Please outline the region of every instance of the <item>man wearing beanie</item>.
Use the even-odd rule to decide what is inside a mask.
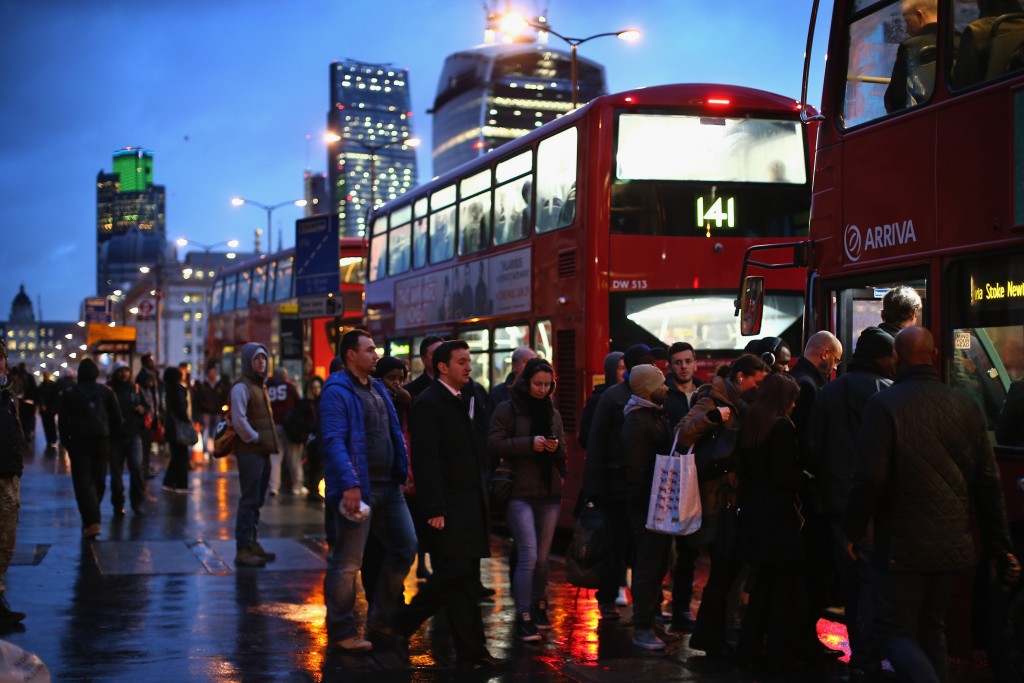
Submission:
[[[815,402],[809,424],[812,449],[810,455],[817,470],[820,497],[832,537],[834,557],[840,574],[842,596],[845,604],[851,649],[850,668],[873,676],[881,671],[881,659],[868,637],[870,622],[869,597],[861,580],[870,554],[870,537],[860,549],[862,560],[859,567],[845,552],[845,539],[842,524],[858,455],[855,448],[856,438],[868,400],[875,394],[891,385],[894,374],[893,337],[878,327],[868,327],[860,335],[846,373],[824,387]]]
[[[110,454],[111,438],[119,435],[123,420],[114,392],[107,385],[98,384],[99,368],[91,358],[85,358],[78,366],[78,381],[62,394],[58,423],[61,443],[68,449],[74,491],[82,522],[82,537],[88,540],[95,539],[101,532],[100,504],[105,492],[105,482]]]
[[[630,372],[629,384],[632,394],[624,410],[624,419],[621,434],[625,455],[625,477],[628,489],[627,515],[635,552],[635,559],[632,578],[634,645],[649,650],[664,650],[665,642],[655,631],[655,616],[659,611],[661,599],[661,579],[666,572],[671,536],[655,533],[646,529],[646,519],[650,498],[656,453],[667,453],[671,445],[671,423],[663,405],[668,390],[663,373],[654,365],[638,365]]]
[[[625,584],[626,567],[632,555],[631,533],[625,508],[628,498],[624,474],[625,456],[621,433],[624,416],[624,409],[632,394],[628,382],[623,382],[607,389],[598,401],[588,439],[588,449],[584,464],[583,497],[594,501],[607,515],[612,531],[614,546],[619,552],[618,563],[610,562],[611,568],[596,595],[602,619],[618,619],[620,615],[616,607],[616,601],[619,596],[619,587]],[[654,355],[648,345],[638,344],[628,348],[623,356],[627,374],[640,365],[653,365]]]

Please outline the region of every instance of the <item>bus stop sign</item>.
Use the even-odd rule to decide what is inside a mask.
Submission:
[[[336,215],[330,214],[296,220],[295,253],[295,294],[297,298],[312,297],[321,297],[338,292],[340,287],[339,264],[339,239]]]

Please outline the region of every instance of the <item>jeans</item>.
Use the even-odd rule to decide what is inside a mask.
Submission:
[[[81,439],[69,449],[69,456],[73,486],[83,528],[101,522],[100,504],[105,492],[105,483],[109,458],[110,440],[105,438]]]
[[[110,457],[111,501],[116,512],[124,508],[125,500],[123,473],[126,464],[129,474],[129,501],[133,511],[138,511],[141,507],[145,494],[145,484],[142,471],[142,442],[138,435],[116,439],[113,444]]]
[[[652,532],[646,528],[647,511],[630,511],[630,518],[635,554],[632,578],[633,621],[634,630],[648,630],[654,627],[656,614],[660,613],[662,579],[665,576],[672,539],[669,535]]]
[[[373,533],[386,550],[367,615],[367,623],[373,626],[383,626],[399,606],[404,604],[403,591],[404,581],[416,556],[417,539],[403,493],[398,485],[390,484],[373,487],[369,500],[364,501],[371,507],[370,519],[363,522],[354,522],[344,517],[336,506],[328,506],[325,512],[325,527],[335,535],[327,557],[327,568],[324,581],[327,629],[331,640],[344,639],[358,635],[355,617],[353,613],[356,597],[356,576],[362,567],[363,553],[369,534]]]
[[[260,517],[260,509],[264,503],[268,487],[270,464],[267,456],[255,454],[236,454],[240,493],[236,516],[235,538],[238,549],[249,546],[257,540],[257,530]]]
[[[517,614],[529,613],[533,604],[545,599],[549,568],[549,557],[560,508],[560,501],[556,499],[533,499],[513,498],[507,505],[507,522],[514,542],[515,566],[512,577],[512,592]]]
[[[954,588],[957,573],[905,573],[889,572],[872,566],[870,577],[874,610],[874,622],[882,642],[883,654],[888,658],[895,672],[905,679],[920,683],[945,683],[948,679],[948,665],[944,623],[944,616]]]
[[[841,518],[830,519],[832,533],[834,558],[840,573],[840,586],[843,602],[851,652],[850,667],[870,672],[879,669],[881,665],[876,638],[872,625],[872,610],[870,586],[868,578],[870,571],[870,541],[861,540],[857,545],[859,559],[855,561],[847,555],[846,540]]]

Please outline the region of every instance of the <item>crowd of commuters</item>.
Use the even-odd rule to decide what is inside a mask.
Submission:
[[[605,377],[585,406],[578,441],[586,450],[579,503],[602,511],[612,543],[595,595],[602,620],[620,619],[627,586],[632,604],[633,644],[656,651],[690,632],[689,648],[774,671],[808,666],[840,655],[817,639],[816,622],[825,606],[844,605],[851,649],[850,676],[867,680],[880,674],[885,660],[908,681],[947,681],[943,617],[958,571],[976,565],[969,517],[975,510],[985,551],[1006,585],[1019,579],[986,423],[976,405],[939,381],[933,336],[918,324],[922,303],[912,287],[895,287],[884,297],[881,324],[863,329],[840,375],[844,346],[828,331],[811,335],[796,360],[787,342],[774,336],[756,341],[706,383],[697,378],[696,350],[683,340],[661,350],[640,343],[605,358]],[[236,517],[236,567],[261,567],[277,559],[258,542],[261,507],[282,485],[282,465],[296,497],[316,494],[305,487],[323,478],[328,552],[324,588],[327,632],[333,647],[357,655],[385,643],[406,655],[408,639],[431,617],[442,612],[449,625],[459,669],[487,669],[508,664],[488,651],[480,604],[493,592],[481,583],[480,560],[489,556],[492,513],[503,514],[512,543],[509,566],[516,639],[533,644],[552,626],[548,610],[549,563],[568,467],[566,433],[554,399],[557,376],[550,362],[524,346],[511,354],[509,375],[488,394],[475,381],[467,343],[427,336],[419,349],[425,371],[410,383],[404,360],[380,356],[371,335],[357,328],[343,335],[327,381],[311,378],[304,398],[281,368],[269,374],[272,357],[265,346],[250,342],[241,351],[241,375],[231,384],[213,372],[191,387],[188,366],[171,366],[160,375],[149,356],[133,381],[128,364],[114,363],[105,386],[92,359],[79,363],[76,380],[48,397],[48,376],[34,393],[49,447],[59,441],[68,451],[84,539],[100,535],[100,507],[109,471],[114,515],[144,514],[148,468],[144,457],[162,430],[170,456],[163,484],[170,495],[188,491],[191,439],[207,449],[226,406],[239,440],[235,449],[240,493]],[[672,537],[646,528],[657,454],[700,448],[712,439],[735,444],[730,453],[699,471],[702,529],[689,536]],[[0,344],[0,621],[15,623],[25,616],[9,607],[3,585],[17,523],[21,453],[31,438],[19,400],[28,383],[7,369],[5,349]],[[511,473],[511,492],[503,510],[492,510],[486,481],[498,462]],[[692,608],[695,564],[703,552],[710,568],[695,617]],[[414,596],[405,595],[405,581],[414,564],[421,583]],[[356,608],[359,579],[369,606],[362,624]],[[198,421],[203,435],[181,435],[181,423],[194,430]],[[54,433],[46,415],[57,415]]]

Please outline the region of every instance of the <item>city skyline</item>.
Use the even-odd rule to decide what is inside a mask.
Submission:
[[[95,178],[117,148],[140,146],[155,154],[153,182],[165,186],[167,239],[183,237],[210,244],[233,238],[251,252],[255,230],[266,226],[266,214],[248,206],[231,206],[232,195],[270,204],[303,198],[303,171],[326,172],[325,120],[328,99],[323,76],[331,61],[352,59],[409,68],[412,87],[413,134],[424,141],[417,151],[420,182],[431,176],[431,107],[445,56],[483,42],[485,18],[479,1],[400,0],[369,10],[345,11],[345,7],[301,0],[291,3],[225,1],[214,4],[183,0],[170,6],[151,6],[114,0],[98,5],[59,0],[43,5],[0,0],[0,61],[10,79],[0,95],[0,164],[5,181],[0,188],[0,301],[11,302],[21,283],[46,320],[76,320],[82,298],[95,294]],[[579,55],[605,65],[609,92],[671,82],[725,82],[761,88],[798,98],[809,10],[807,1],[784,0],[769,7],[750,2],[703,5],[675,0],[653,0],[629,6],[604,0],[557,0],[546,5],[551,27],[569,37],[630,28],[640,28],[644,37],[633,45],[607,38],[583,44]],[[273,213],[273,234],[261,237],[263,251],[293,244],[293,225],[303,210],[285,206]],[[825,47],[819,26],[808,101],[818,105]],[[512,4],[526,15],[538,12],[533,1]]]

